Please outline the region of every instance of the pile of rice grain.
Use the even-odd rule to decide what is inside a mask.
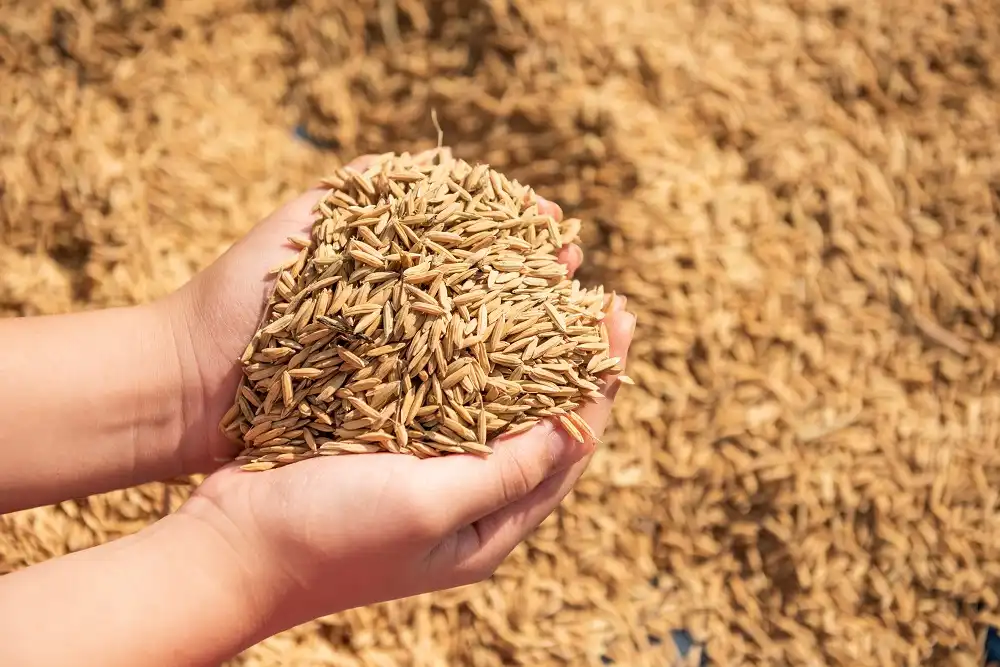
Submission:
[[[418,156],[385,154],[363,173],[345,167],[323,183],[331,188],[314,209],[317,215],[310,239],[290,239],[301,252],[275,271],[278,275],[261,324],[241,359],[244,371],[234,404],[219,426],[246,446],[238,457],[246,470],[264,470],[317,456],[385,451],[426,457],[452,453],[490,454],[489,439],[526,430],[543,417],[556,416],[570,435],[579,440],[594,436],[575,410],[582,402],[600,397],[602,373],[620,371],[619,358],[609,356],[608,331],[602,321],[610,304],[602,288],[583,290],[557,259],[559,248],[577,239],[579,220],[560,221],[541,213],[534,191],[481,164],[473,166],[442,149]]]

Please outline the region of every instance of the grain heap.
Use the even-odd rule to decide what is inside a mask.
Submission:
[[[263,641],[227,664],[239,667],[675,666],[673,632],[686,628],[715,665],[982,665],[981,636],[1000,621],[1000,254],[1000,21],[994,0],[681,0],[653,4],[645,0],[428,0],[299,0],[6,0],[0,14],[0,315],[36,314],[146,302],[179,287],[306,183],[361,154],[433,147],[433,107],[456,155],[478,157],[585,220],[580,281],[624,293],[642,323],[628,352],[634,387],[620,395],[602,445],[568,500],[484,584],[325,617]],[[0,518],[0,571],[16,569],[134,532],[160,518],[165,486],[151,484]],[[322,141],[322,149],[292,136],[297,129]],[[175,509],[188,489],[169,493]]]
[[[574,411],[583,401],[600,398],[599,375],[620,370],[618,357],[609,357],[603,288],[584,290],[557,259],[560,248],[576,239],[580,224],[576,218],[560,222],[542,211],[534,192],[483,164],[473,166],[440,149],[422,157],[385,156],[362,173],[345,167],[323,183],[331,188],[317,204],[311,239],[290,239],[301,251],[279,268],[261,325],[241,358],[245,370],[233,405],[220,425],[225,433],[244,441],[244,470],[265,470],[314,456],[385,451],[428,457],[449,453],[491,453],[488,438],[525,431],[543,417],[555,416],[571,436],[580,441],[594,433]]]

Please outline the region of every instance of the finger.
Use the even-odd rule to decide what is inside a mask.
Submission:
[[[583,261],[583,251],[577,244],[569,244],[562,247],[557,254],[557,258],[559,262],[567,266],[567,275],[571,280],[575,273],[579,268]]]
[[[550,201],[539,195],[537,198],[539,215],[551,215],[557,222],[563,220],[563,212],[560,206],[554,202]]]
[[[432,555],[438,562],[433,565],[440,571],[456,573],[462,579],[462,573],[474,574],[494,568],[533,530],[553,511],[569,492],[586,468],[592,455],[592,442],[585,456],[547,478],[530,493],[459,530]],[[579,411],[598,437],[602,435],[610,419],[611,407],[620,385],[615,381],[605,384],[602,399],[586,405]],[[634,330],[635,316],[618,310],[610,319],[614,320],[609,326],[612,342],[612,355],[625,358]]]

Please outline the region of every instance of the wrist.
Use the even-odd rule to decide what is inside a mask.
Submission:
[[[235,520],[224,507],[228,499],[233,499],[246,509],[253,505],[249,490],[223,471],[220,475],[211,475],[171,519],[169,533],[190,535],[190,540],[203,544],[205,552],[212,552],[202,560],[209,578],[223,583],[229,603],[238,609],[238,618],[242,624],[231,632],[241,649],[310,619],[299,614],[307,604],[308,591],[302,589],[288,572],[286,563],[275,562],[273,545],[259,525],[255,525],[250,511]]]
[[[10,574],[0,579],[0,618],[4,619],[4,642],[0,643],[0,663],[23,665],[75,664],[108,667],[143,664],[152,667],[172,665],[208,666],[220,664],[266,636],[261,631],[267,618],[257,610],[264,609],[255,596],[256,584],[240,566],[242,554],[233,553],[238,545],[227,542],[228,537],[191,515],[178,513],[168,517],[135,534]]]
[[[169,299],[137,305],[128,309],[129,327],[142,341],[142,349],[136,358],[141,362],[132,370],[138,376],[134,381],[139,415],[149,415],[150,419],[137,418],[136,423],[152,422],[156,425],[156,433],[140,428],[135,433],[133,447],[136,472],[134,483],[163,480],[189,474],[203,447],[196,445],[189,426],[189,413],[198,391],[196,381],[186,364],[183,356],[185,348],[184,331],[178,330]]]
[[[230,556],[224,565],[233,573],[239,573],[245,583],[241,587],[248,592],[242,603],[248,611],[243,617],[254,620],[252,632],[254,642],[322,616],[340,612],[352,606],[343,595],[344,572],[331,571],[323,564],[330,562],[329,542],[324,548],[300,537],[302,532],[324,532],[319,525],[312,531],[299,524],[289,513],[288,484],[298,485],[304,481],[277,477],[269,483],[254,474],[240,471],[233,464],[208,477],[176,514],[211,529],[229,549]],[[345,533],[340,548],[350,551],[349,537]]]
[[[189,285],[157,303],[164,325],[172,332],[174,365],[176,378],[175,400],[179,419],[178,451],[181,468],[179,474],[206,474],[214,471],[237,455],[239,447],[221,434],[217,426],[227,409],[231,406],[239,380],[240,369],[236,363],[236,356],[212,347],[215,343],[206,326],[202,305],[196,300],[196,291]]]
[[[161,602],[164,614],[173,615],[176,626],[174,638],[184,637],[185,656],[177,664],[219,664],[272,634],[269,627],[274,606],[267,579],[256,566],[250,546],[232,526],[224,527],[193,510],[188,502],[184,510],[166,517],[147,529],[150,533],[134,546],[136,560],[157,564],[159,568],[149,570],[163,580]]]

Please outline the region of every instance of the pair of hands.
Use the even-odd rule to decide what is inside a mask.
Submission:
[[[245,473],[232,463],[212,473],[178,512],[206,526],[232,548],[234,570],[240,571],[272,616],[283,619],[273,632],[321,616],[350,608],[472,583],[489,577],[506,556],[555,509],[587,467],[595,443],[580,444],[547,419],[526,433],[504,438],[491,457],[458,456],[424,459],[386,453],[317,458],[263,473]],[[268,289],[267,270],[295,253],[286,238],[310,230],[313,206],[324,190],[310,190],[263,220],[219,259],[166,301],[174,332],[183,332],[178,348],[185,389],[183,401],[188,438],[187,469],[193,472],[210,471],[237,451],[218,431],[218,419],[230,407],[241,371],[235,361],[256,329]],[[625,311],[620,297],[607,321],[613,355],[625,358],[635,325],[635,316]],[[605,387],[603,399],[581,408],[581,415],[599,436],[607,425],[618,382],[612,379]],[[583,260],[579,246],[566,246],[559,255],[572,274]],[[544,201],[545,212],[562,218],[557,205]],[[348,165],[362,170],[372,158],[365,156]]]

